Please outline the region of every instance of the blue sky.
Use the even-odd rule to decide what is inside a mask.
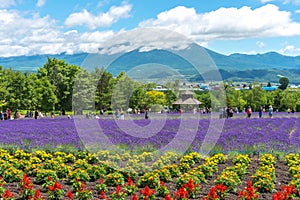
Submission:
[[[54,54],[64,52],[70,53],[85,52],[96,52],[101,43],[115,37],[119,34],[136,29],[153,28],[165,29],[179,33],[203,46],[220,53],[228,55],[234,53],[241,53],[254,54],[272,51],[291,56],[300,55],[300,0],[215,0],[211,1],[203,0],[194,0],[184,1],[174,0],[170,1],[164,0],[128,0],[124,1],[110,0],[97,1],[93,0],[88,1],[76,0],[0,0],[0,57],[23,55],[48,54]],[[141,39],[146,36],[141,35]]]

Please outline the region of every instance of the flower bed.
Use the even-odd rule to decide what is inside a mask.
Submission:
[[[293,199],[299,198],[299,189],[298,180],[299,154],[288,154],[285,160],[276,160],[274,156],[267,154],[256,156],[245,154],[240,154],[233,156],[227,156],[223,154],[216,154],[206,158],[195,152],[190,153],[180,158],[167,162],[159,167],[154,164],[150,165],[147,172],[140,174],[131,168],[123,167],[113,168],[104,162],[113,164],[115,161],[104,158],[100,159],[97,155],[86,152],[67,153],[63,152],[50,153],[43,151],[24,152],[23,150],[9,151],[1,149],[0,154],[1,158],[0,167],[0,194],[3,199],[10,199],[27,198],[36,196],[36,199],[91,199],[95,198],[102,199],[149,199],[243,199],[250,195],[252,199],[279,199],[280,195]],[[148,152],[140,155],[126,155],[129,160],[134,157],[145,164],[149,164],[145,156],[150,157],[155,156]],[[169,152],[160,156],[160,159],[176,157],[175,153]],[[284,173],[276,172],[276,168],[282,169],[284,166],[288,170]],[[254,174],[249,174],[249,169],[256,170]],[[290,181],[287,185],[283,182],[288,178]],[[241,186],[247,184],[246,189]],[[118,156],[123,157],[122,153]],[[103,151],[98,153],[102,155]]]

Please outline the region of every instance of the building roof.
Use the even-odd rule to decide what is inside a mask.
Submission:
[[[178,99],[177,101],[173,102],[173,104],[188,105],[196,105],[203,104],[201,102],[196,99],[192,98],[189,98],[184,101],[181,100],[183,99]]]

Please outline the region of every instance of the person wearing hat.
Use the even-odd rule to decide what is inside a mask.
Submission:
[[[269,107],[269,117],[272,118],[273,114],[273,109],[271,105]]]

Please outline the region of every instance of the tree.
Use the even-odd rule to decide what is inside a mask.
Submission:
[[[9,91],[7,90],[8,84],[10,80],[8,77],[8,75],[10,72],[10,70],[4,69],[3,70],[1,65],[0,68],[0,109],[4,107],[5,105],[6,107],[8,103]]]
[[[95,94],[96,88],[95,79],[93,79],[93,75],[85,70],[84,69],[80,69],[77,73],[76,80],[73,88],[72,99],[72,108],[75,115],[78,114],[80,115],[83,114],[83,110],[86,110],[95,111]]]
[[[121,72],[115,79],[113,85],[112,101],[111,104],[113,110],[120,109],[127,110],[129,106],[131,95],[132,97],[133,92],[137,87],[137,83],[128,77],[126,76],[125,72]]]
[[[167,90],[165,94],[166,102],[166,104],[169,108],[173,106],[173,102],[176,101],[177,97],[175,93],[171,90]]]
[[[55,86],[55,94],[58,100],[58,102],[56,106],[56,109],[70,110],[72,109],[72,95],[74,82],[77,74],[80,68],[80,67],[65,63],[65,61],[63,60],[59,60],[55,58],[51,59],[49,57],[46,63],[43,67],[38,70],[38,74],[41,78],[42,77],[46,76],[49,80],[52,85]]]
[[[145,85],[142,84],[139,86],[134,90],[130,99],[129,107],[132,108],[145,108],[147,105],[147,100]]]
[[[113,85],[114,82],[112,74],[106,71],[105,70],[104,68],[98,69],[100,68],[96,68],[94,74],[96,82],[97,87],[96,88],[96,97],[95,102],[98,109],[99,107],[99,110],[106,108],[106,109],[110,108],[111,104],[112,93]]]
[[[148,106],[150,107],[157,104],[158,105],[162,105],[162,106],[166,105],[166,95],[162,92],[153,90],[151,91],[147,91],[146,94],[148,98]]]
[[[28,79],[30,79],[34,81],[34,86],[33,84],[34,90],[32,96],[30,106],[26,108],[28,109],[37,109],[37,108],[47,112],[54,110],[56,104],[58,100],[55,94],[55,88],[46,77],[37,78],[36,74],[31,74]]]
[[[279,80],[280,86],[278,88],[282,90],[285,90],[287,87],[289,83],[289,79],[286,77],[281,77]]]

